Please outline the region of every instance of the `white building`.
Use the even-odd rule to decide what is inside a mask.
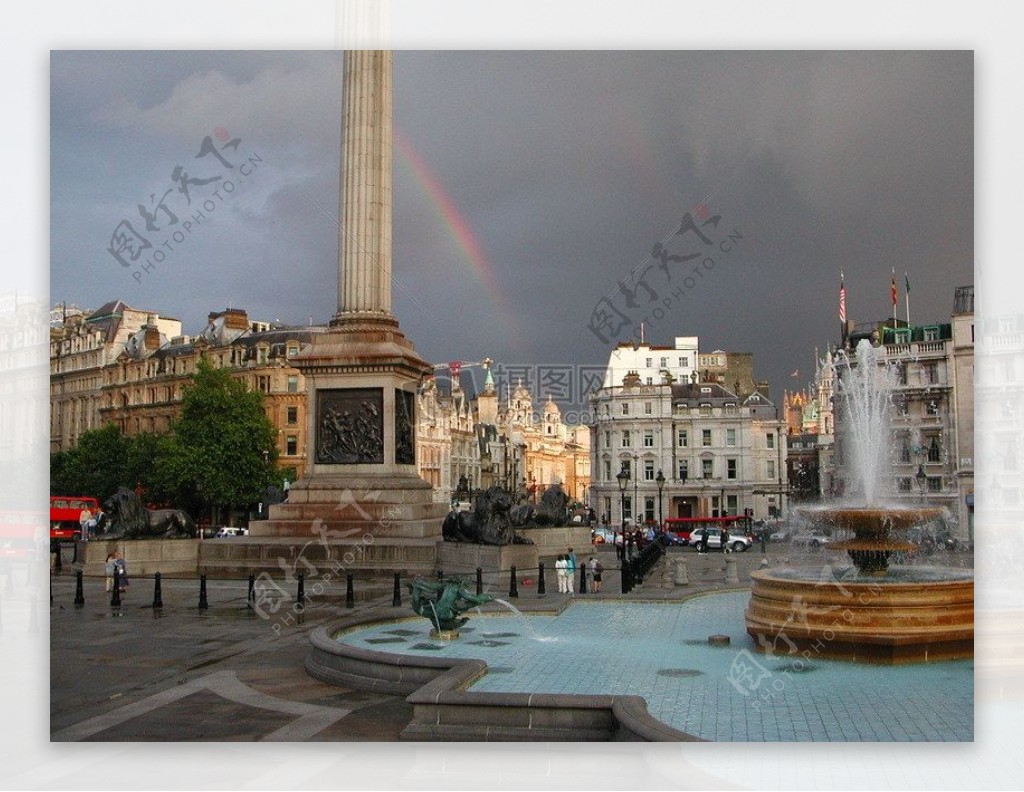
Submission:
[[[591,441],[591,503],[598,515],[617,525],[637,519],[655,521],[662,517],[707,517],[745,514],[757,519],[785,513],[784,478],[786,462],[785,424],[773,403],[756,391],[743,399],[717,383],[646,384],[637,372],[627,372],[620,384],[602,388],[591,399],[594,416]],[[626,490],[621,492],[617,475],[624,469],[630,477]],[[658,486],[658,472],[665,478],[660,493]]]
[[[654,346],[646,344],[620,343],[611,353],[603,384],[605,388],[621,384],[624,377],[630,372],[634,372],[639,376],[641,385],[657,385],[663,382],[667,373],[676,382],[689,382],[692,374],[698,365],[698,336],[676,337],[674,346]]]

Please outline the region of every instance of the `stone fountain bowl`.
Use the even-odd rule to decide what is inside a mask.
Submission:
[[[931,507],[860,508],[837,507],[831,508],[798,509],[800,514],[814,523],[850,532],[859,538],[878,536],[883,537],[891,533],[904,531],[916,525],[941,517],[943,513],[943,509]]]

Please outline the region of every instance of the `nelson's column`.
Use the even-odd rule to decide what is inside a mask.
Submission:
[[[342,148],[338,281],[338,306],[328,332],[314,336],[314,342],[291,361],[306,376],[308,433],[311,457],[306,476],[291,486],[287,503],[271,506],[268,520],[251,524],[248,555],[235,563],[279,571],[279,560],[303,558],[319,568],[319,562],[333,562],[351,570],[421,573],[434,570],[446,505],[433,503],[430,485],[418,476],[415,462],[416,390],[423,376],[432,372],[400,330],[391,309],[392,229],[392,53],[388,51],[348,51],[344,52]],[[235,565],[227,555],[221,559],[206,558],[203,566],[223,570]]]

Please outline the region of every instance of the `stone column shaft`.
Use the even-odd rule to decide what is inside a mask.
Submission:
[[[343,146],[340,199],[341,228],[339,249],[338,318],[354,314],[391,316],[391,281],[392,259],[391,236],[392,134],[392,53],[388,51],[347,50],[344,54],[343,88],[344,92]]]

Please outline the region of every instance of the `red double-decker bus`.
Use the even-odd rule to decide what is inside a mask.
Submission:
[[[83,510],[88,509],[95,518],[101,509],[98,500],[88,496],[50,496],[50,540],[76,540],[80,538],[81,530],[80,518]]]
[[[703,528],[724,528],[733,533],[740,532],[748,536],[751,531],[751,518],[740,515],[729,515],[731,516],[712,517],[665,518],[664,528],[667,533],[674,534],[681,543],[689,543],[693,531]]]

